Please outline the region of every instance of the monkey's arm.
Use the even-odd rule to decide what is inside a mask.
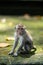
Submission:
[[[28,37],[33,41],[33,39],[29,31],[25,30]]]

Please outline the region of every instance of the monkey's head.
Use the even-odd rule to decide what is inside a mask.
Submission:
[[[16,25],[16,30],[19,34],[23,34],[23,33],[25,29],[26,28],[22,25],[24,24],[20,24]]]

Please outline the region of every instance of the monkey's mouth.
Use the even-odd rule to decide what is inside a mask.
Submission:
[[[19,34],[22,35],[23,35],[23,31],[20,31]]]

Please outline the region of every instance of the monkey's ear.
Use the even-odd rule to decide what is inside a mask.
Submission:
[[[16,26],[14,26],[14,30],[16,30]]]
[[[16,27],[13,28],[16,29]]]
[[[25,29],[26,29],[26,26],[22,27]]]
[[[15,29],[18,29],[19,26],[17,25],[16,24]]]

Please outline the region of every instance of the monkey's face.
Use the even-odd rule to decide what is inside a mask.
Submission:
[[[23,25],[22,24],[18,24],[16,27],[16,30],[19,35],[22,35],[25,29]]]
[[[17,29],[17,31],[21,36],[23,33],[24,29],[20,27]]]

